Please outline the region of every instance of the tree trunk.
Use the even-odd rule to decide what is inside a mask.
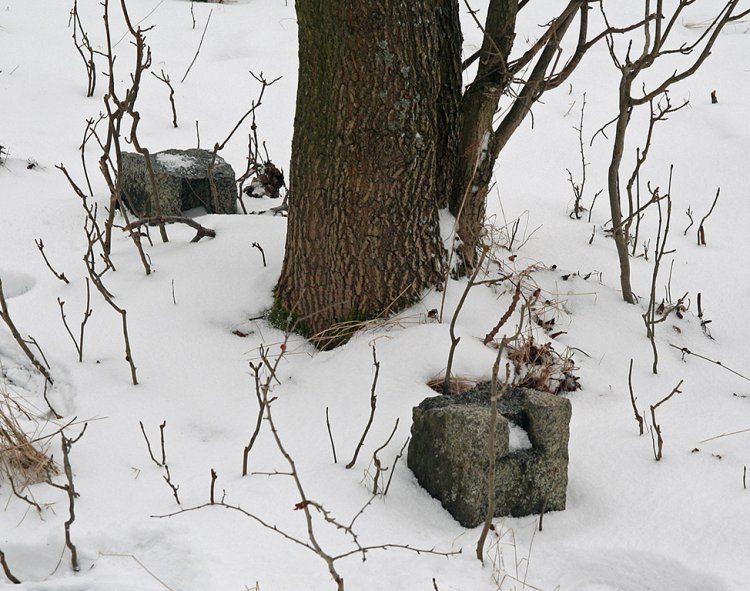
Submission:
[[[621,79],[619,91],[619,108],[613,143],[613,151],[608,171],[608,190],[613,231],[613,235],[618,255],[622,296],[625,301],[632,304],[636,303],[630,280],[630,258],[628,245],[629,237],[629,223],[623,223],[620,183],[620,171],[624,150],[625,137],[632,110],[630,99],[633,80],[631,76],[624,73]]]
[[[494,0],[489,4],[485,27],[485,32],[477,74],[473,82],[465,91],[461,105],[459,151],[450,204],[450,211],[457,219],[461,246],[458,251],[461,260],[459,266],[469,271],[475,263],[477,247],[484,223],[486,200],[496,157],[491,157],[495,152],[494,146],[493,121],[501,97],[511,83],[507,71],[507,62],[513,45],[515,24],[519,0]]]
[[[342,322],[375,317],[413,302],[425,288],[440,283],[444,267],[444,254],[439,232],[438,207],[446,203],[451,185],[460,81],[460,33],[456,0],[434,0],[430,2],[404,2],[400,0],[297,0],[300,67],[290,173],[289,214],[285,258],[276,291],[274,320],[311,337]],[[318,344],[329,344],[330,331]]]
[[[544,92],[560,84],[576,66],[575,58],[551,81],[550,76],[559,58],[560,43],[575,19],[577,12],[581,12],[581,32],[585,41],[587,26],[586,6],[573,1],[562,11],[554,23],[554,33],[547,42],[521,89],[495,130],[492,125],[501,96],[508,91],[513,81],[507,70],[508,58],[513,45],[515,24],[518,8],[518,0],[492,0],[489,7],[479,68],[475,80],[465,92],[461,107],[460,158],[454,181],[451,211],[458,219],[458,234],[461,244],[459,251],[462,272],[470,272],[476,263],[484,221],[487,197],[496,160],[512,135],[531,111],[532,106]]]

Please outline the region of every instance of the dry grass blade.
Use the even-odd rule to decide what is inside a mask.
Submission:
[[[45,448],[39,449],[33,445],[32,438],[22,426],[22,420],[33,424],[38,423],[41,419],[26,408],[4,388],[0,388],[0,474],[4,474],[11,482],[14,491],[20,492],[30,485],[45,481],[49,473],[56,473],[58,470],[51,458],[47,456]]]
[[[458,376],[452,376],[450,379],[450,392],[444,392],[445,377],[441,375],[431,379],[425,384],[439,394],[449,393],[456,394],[464,394],[476,386],[479,380],[475,378]]]

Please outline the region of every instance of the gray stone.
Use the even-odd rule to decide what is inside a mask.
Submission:
[[[408,451],[407,462],[421,486],[441,502],[451,515],[465,527],[474,527],[483,522],[487,511],[488,472],[489,462],[487,450],[490,416],[490,384],[481,384],[464,395],[440,396],[428,398],[413,409],[412,435]],[[515,517],[548,511],[565,509],[567,483],[569,426],[572,406],[568,400],[548,393],[522,388],[510,388],[498,401],[499,413],[496,432],[495,517],[510,515]],[[532,446],[528,449],[509,449],[509,422],[525,430]]]
[[[158,198],[158,207],[153,194],[153,189],[144,157],[136,153],[122,153],[122,164],[119,173],[123,182],[123,199],[137,217],[168,216],[178,216],[187,210],[198,207],[204,207],[208,213],[236,214],[236,180],[234,170],[225,160],[217,156],[213,170],[213,176],[218,196],[218,208],[215,204],[208,177],[208,170],[212,157],[212,152],[206,150],[194,149],[182,150],[170,149],[149,156],[155,174]]]

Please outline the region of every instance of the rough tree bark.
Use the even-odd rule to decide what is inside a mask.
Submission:
[[[452,187],[460,94],[460,34],[457,1],[405,2],[398,0],[297,0],[300,66],[290,174],[289,215],[285,258],[276,291],[275,321],[293,317],[294,329],[311,336],[344,321],[375,317],[414,301],[425,287],[439,284],[445,264],[439,230],[438,209],[447,203]]]

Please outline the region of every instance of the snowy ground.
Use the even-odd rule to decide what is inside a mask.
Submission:
[[[659,375],[651,374],[651,351],[641,317],[644,307],[621,302],[614,245],[601,229],[608,219],[605,194],[600,195],[589,223],[568,218],[573,199],[565,168],[578,175],[580,160],[575,129],[586,92],[587,206],[605,181],[609,141],[600,136],[589,149],[592,133],[614,116],[617,77],[604,45],[591,52],[570,84],[545,97],[502,155],[489,208],[500,226],[521,218],[514,266],[542,265],[532,277],[556,305],[557,351],[573,346],[583,389],[568,395],[573,405],[567,511],[547,514],[540,533],[536,517],[495,520],[500,542],[492,545],[484,568],[473,556],[479,530],[462,529],[417,483],[402,458],[385,499],[379,496],[355,522],[363,545],[403,544],[462,554],[449,558],[392,549],[336,562],[348,589],[632,591],[744,591],[750,580],[750,492],[743,488],[743,467],[750,464],[750,381],[669,346],[685,347],[750,376],[745,305],[750,293],[748,155],[750,151],[750,21],[728,28],[702,71],[672,91],[673,103],[689,97],[691,104],[660,126],[644,177],[665,188],[670,164],[674,164],[672,233],[658,293],[662,294],[672,258],[672,299],[689,292],[690,310],[658,325]],[[179,510],[159,468],[149,458],[139,420],[155,446],[164,420],[169,469],[184,509],[208,502],[211,468],[217,472],[216,493],[302,540],[306,535],[294,485],[286,476],[241,476],[242,451],[255,425],[257,406],[249,365],[263,343],[276,358],[283,335],[255,318],[267,310],[283,256],[285,219],[266,216],[205,216],[199,220],[218,235],[191,245],[192,230],[170,227],[170,242],[147,248],[156,273],[146,277],[131,243],[121,234],[114,244],[117,272],[106,275],[106,284],[126,311],[140,384],[133,387],[123,353],[119,316],[94,292],[82,364],[60,319],[59,297],[75,333],[85,304],[83,209],[55,165],[63,162],[82,185],[79,148],[86,119],[99,115],[105,79],[101,74],[95,97],[86,98],[86,75],[67,28],[70,2],[0,0],[0,143],[10,152],[0,169],[0,275],[12,318],[23,333],[33,335],[47,356],[56,383],[48,398],[64,419],[40,424],[39,437],[74,419],[69,436],[89,427],[70,455],[79,494],[71,534],[80,555],[81,571],[73,574],[64,544],[67,495],[43,483],[28,489],[42,510],[41,515],[13,495],[6,481],[0,482],[0,547],[23,589],[142,591],[334,589],[325,565],[316,555],[235,512],[210,507],[163,520],[154,517]],[[465,284],[453,281],[448,287],[443,324],[426,321],[426,312],[441,305],[438,292],[403,314],[401,324],[364,333],[333,352],[318,353],[299,340],[290,341],[273,394],[274,419],[308,494],[347,524],[370,498],[366,475],[370,458],[400,418],[396,435],[380,456],[389,466],[408,436],[411,408],[432,393],[424,383],[444,370],[449,343],[448,323]],[[258,93],[249,70],[283,78],[269,89],[258,117],[260,134],[276,164],[288,169],[295,96],[296,30],[294,7],[281,0],[257,0],[219,5],[194,4],[195,28],[185,1],[128,0],[132,18],[149,27],[154,71],[166,71],[175,86],[179,128],[172,129],[167,88],[149,74],[142,85],[140,140],[151,150],[196,147],[196,120],[204,147],[223,140]],[[479,341],[507,308],[511,294],[476,288],[458,320],[457,374],[487,379],[495,355]],[[40,380],[3,326],[0,330],[3,391],[46,413]],[[664,460],[655,463],[648,435],[639,438],[628,395],[629,359],[639,407],[646,409],[684,379],[682,392],[657,410],[665,441]],[[345,470],[369,414],[373,341],[381,364],[375,420],[355,469]],[[249,457],[252,472],[287,471],[266,426]],[[334,555],[354,548],[347,536],[321,521],[315,523],[321,545]],[[697,221],[706,214],[719,185],[722,197],[706,225],[707,246],[697,247],[694,227],[683,237],[689,205]],[[100,4],[81,1],[82,20],[95,46],[103,44]],[[712,2],[705,2],[679,25],[679,40],[696,39]],[[633,259],[634,288],[645,303],[652,270],[652,257]],[[246,126],[221,153],[238,170],[245,169]],[[104,207],[106,190],[96,170],[96,150],[90,147],[88,164],[96,200]],[[41,237],[51,263],[71,280],[66,286],[48,271],[33,241]],[[128,40],[122,38],[117,65],[121,83],[129,76]],[[714,341],[702,333],[696,307],[699,291]],[[209,13],[211,19],[200,54],[184,83],[179,82],[194,56]],[[325,422],[327,407],[340,460],[333,464]],[[632,160],[644,123],[638,119],[627,151]],[[655,216],[651,211],[641,231],[654,242]],[[466,44],[470,49],[481,38],[467,20]],[[524,25],[533,35],[543,18],[529,13]],[[126,33],[119,18],[112,27],[115,41]],[[266,268],[253,242],[261,244],[269,261]],[[49,448],[60,459],[58,437]],[[714,88],[720,103],[709,103]]]

